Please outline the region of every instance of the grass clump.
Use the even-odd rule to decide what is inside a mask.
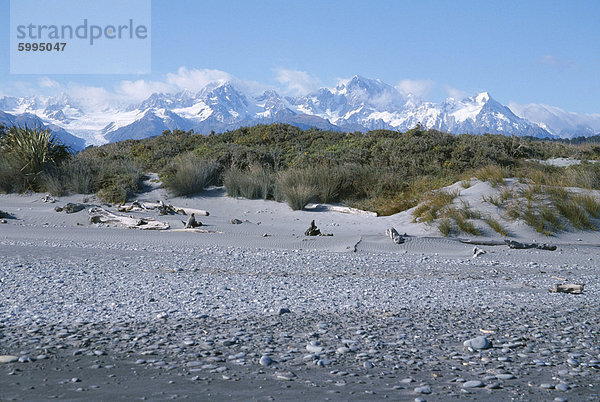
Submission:
[[[200,192],[210,185],[215,184],[218,177],[218,168],[216,163],[206,160],[192,153],[185,153],[176,157],[163,173],[163,183],[175,196],[189,196]]]
[[[273,198],[274,194],[275,179],[273,172],[262,167],[253,167],[246,171],[238,169],[232,169],[225,173],[223,181],[225,187],[228,195],[232,197],[243,197],[247,199],[265,199]]]
[[[311,176],[304,171],[300,170],[290,170],[279,173],[277,184],[280,190],[281,195],[293,210],[302,210],[308,204],[316,199],[318,195],[318,188],[313,184],[310,181]]]
[[[430,223],[442,214],[458,195],[459,191],[450,192],[442,190],[436,192],[429,196],[427,200],[417,207],[413,212],[414,220],[417,221],[417,219],[426,223]]]
[[[505,184],[504,178],[509,176],[509,173],[504,169],[497,165],[491,165],[491,164],[476,170],[475,174],[478,179],[482,181],[488,181],[493,187],[497,187]]]
[[[65,160],[69,157],[69,149],[57,141],[48,129],[13,126],[8,128],[0,127],[0,183],[0,190],[5,192],[16,191],[25,191],[29,190],[38,191],[44,190],[43,181],[43,176],[60,165]]]
[[[594,218],[600,218],[600,202],[597,198],[592,196],[588,194],[578,194],[573,197],[574,201],[584,208],[585,211]]]
[[[443,236],[448,237],[449,237],[452,231],[452,225],[450,219],[446,218],[442,218],[438,224],[438,229],[442,234]]]
[[[494,230],[497,233],[504,237],[508,235],[508,233],[505,228],[501,225],[499,221],[494,218],[490,217],[486,217],[484,220],[488,226]]]
[[[578,229],[594,229],[594,227],[591,223],[586,212],[572,199],[563,199],[555,202],[556,207],[560,214],[564,217],[570,221],[573,226]]]

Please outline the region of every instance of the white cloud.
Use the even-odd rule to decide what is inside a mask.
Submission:
[[[275,70],[276,73],[275,80],[283,85],[283,92],[294,95],[305,95],[319,88],[320,82],[317,78],[304,71],[298,70],[292,70],[280,68]]]
[[[445,85],[444,88],[448,95],[453,98],[456,99],[460,100],[465,98],[469,95],[466,92],[452,87],[448,85]]]
[[[147,81],[143,80],[131,81],[126,80],[121,82],[117,85],[116,90],[117,94],[125,100],[134,101],[141,101],[147,98],[154,93],[168,93],[174,90],[173,86],[163,82],[157,81]]]
[[[429,94],[433,88],[435,84],[432,80],[418,80],[404,79],[398,83],[395,87],[399,92],[406,96],[406,95],[411,94],[417,96],[418,98],[425,99]]]
[[[547,54],[539,57],[538,62],[541,64],[548,66],[562,68],[573,68],[577,66],[573,61],[565,59],[560,58],[552,55]]]
[[[198,91],[204,88],[208,84],[216,81],[218,82],[231,81],[235,78],[230,74],[221,70],[205,69],[200,70],[198,69],[189,69],[185,67],[180,67],[176,73],[167,73],[167,84],[174,86],[180,89],[185,89],[193,91]]]
[[[60,84],[57,82],[53,80],[48,77],[44,77],[40,79],[39,82],[40,87],[45,88],[49,88],[51,89],[56,88],[60,88]]]

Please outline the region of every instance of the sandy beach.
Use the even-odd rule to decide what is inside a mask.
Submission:
[[[210,216],[196,216],[203,225],[196,231],[183,229],[187,215],[159,215],[155,210],[119,214],[168,222],[170,230],[137,230],[90,223],[88,210],[96,205],[118,213],[91,196],[74,195],[43,203],[43,194],[0,195],[0,209],[13,217],[0,226],[0,353],[7,363],[0,363],[0,400],[42,400],[56,398],[71,400],[145,399],[242,400],[455,400],[596,400],[599,396],[600,368],[598,266],[600,239],[596,231],[566,231],[548,238],[517,222],[509,228],[511,240],[556,244],[555,251],[509,249],[498,235],[487,231],[477,238],[443,238],[435,227],[414,222],[410,211],[386,217],[334,212],[330,206],[313,206],[304,211],[294,211],[281,202],[227,198],[222,188],[212,188],[192,198],[171,198],[158,185],[139,195],[139,201],[164,201],[180,208],[207,210]],[[550,286],[559,283],[586,284],[582,294],[550,293]],[[460,192],[474,207],[488,183],[476,183]],[[391,226],[406,235],[404,244],[395,244],[384,233]],[[86,208],[74,214],[54,211],[69,202],[85,204]],[[313,220],[325,236],[308,237],[303,234]],[[473,258],[474,246],[486,252]],[[467,244],[469,240],[488,245]]]

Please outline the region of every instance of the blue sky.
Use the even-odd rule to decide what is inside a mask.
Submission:
[[[417,92],[427,100],[440,101],[449,96],[469,95],[485,90],[502,103],[543,103],[574,112],[600,113],[600,32],[597,27],[600,8],[599,1],[399,1],[383,0],[361,1],[318,1],[270,0],[252,1],[152,0],[152,67],[149,75],[10,75],[9,70],[9,0],[0,0],[0,13],[5,19],[0,25],[0,95],[18,95],[62,91],[85,92],[85,88],[99,96],[142,97],[151,91],[187,87],[204,80],[232,76],[255,90],[270,86],[291,94],[309,91],[320,86],[334,86],[340,78],[347,78],[357,74],[382,80],[401,89]]]

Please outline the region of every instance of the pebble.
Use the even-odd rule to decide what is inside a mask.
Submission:
[[[561,391],[568,391],[570,389],[569,385],[568,385],[564,383],[560,383],[555,386],[555,388],[556,390]]]
[[[473,350],[483,350],[488,349],[492,347],[492,343],[489,341],[487,337],[483,336],[479,336],[468,340],[463,343],[463,347],[469,348]]]
[[[414,392],[418,394],[431,394],[431,390],[430,386],[426,385],[424,386],[422,386],[414,388]]]
[[[19,358],[18,356],[10,355],[0,355],[0,363],[11,363],[16,362],[20,359]]]
[[[264,366],[269,366],[274,363],[273,359],[270,357],[265,355],[260,358],[259,363]]]
[[[463,383],[462,387],[465,388],[477,388],[485,386],[483,385],[485,384],[481,381],[477,380],[471,380]]]

